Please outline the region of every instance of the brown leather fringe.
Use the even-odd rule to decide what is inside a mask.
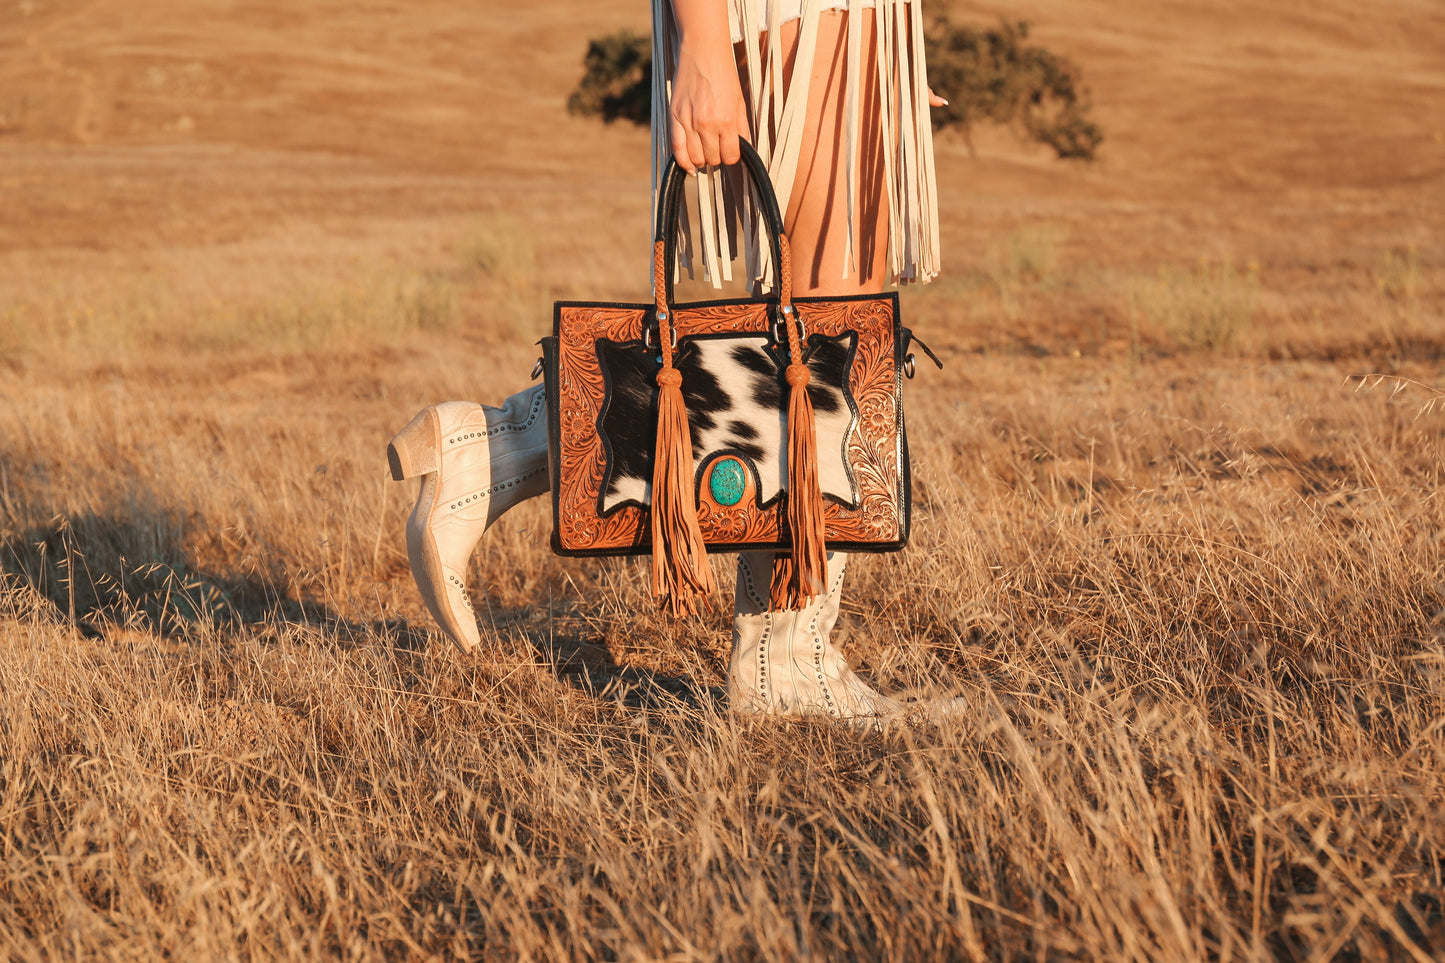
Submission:
[[[796,583],[796,568],[791,553],[779,552],[774,555],[769,590],[769,611],[784,611],[789,609],[803,607],[791,603],[791,592]]]
[[[775,610],[802,608],[823,592],[827,574],[825,526],[818,468],[815,412],[807,388],[812,376],[803,359],[804,348],[791,301],[791,249],[784,237],[782,245],[781,309],[789,343],[790,363],[785,372],[789,387],[786,517],[792,544],[791,556],[776,555],[770,587],[770,605]]]
[[[826,552],[822,498],[818,474],[815,414],[807,389],[810,379],[809,369],[801,363],[793,363],[785,370],[789,388],[786,516],[792,543],[791,557],[781,556],[776,559],[770,587],[770,601],[774,609],[794,609],[803,607],[824,591],[826,576]]]
[[[653,593],[674,616],[692,614],[698,598],[705,600],[716,588],[698,518],[694,485],[694,465],[688,421],[679,373],[673,365],[671,337],[672,328],[665,303],[663,243],[658,241],[655,250],[657,314],[659,321],[658,341],[664,363],[655,380],[659,387],[650,520],[651,524]]]

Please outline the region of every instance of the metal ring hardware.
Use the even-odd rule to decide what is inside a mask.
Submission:
[[[648,327],[644,327],[644,347],[650,351],[653,346],[651,339],[652,328]],[[671,333],[671,346],[673,350],[676,350],[678,343],[678,330],[674,327],[670,329]],[[660,315],[662,319],[666,320],[666,315]]]
[[[915,376],[916,370],[915,355],[910,352],[905,356],[903,367],[906,377],[911,381]]]
[[[544,372],[544,362],[542,358],[538,358],[532,370],[530,380],[534,381]]]
[[[806,325],[802,317],[792,310],[790,306],[782,310],[782,314],[793,317],[796,322],[801,342],[806,342],[808,337]],[[780,344],[786,343],[786,333],[784,327],[784,317],[778,317],[772,324],[772,333],[775,343]]]

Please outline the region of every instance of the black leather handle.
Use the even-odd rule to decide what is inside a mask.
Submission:
[[[678,239],[678,215],[687,173],[677,163],[675,158],[670,158],[664,174],[658,209],[654,242],[663,240],[665,253],[665,304],[673,305],[673,285]],[[783,219],[767,168],[751,144],[740,138],[741,159],[744,170],[750,175],[758,197],[761,214],[768,228],[774,268],[775,285],[782,276],[781,238],[784,232]]]

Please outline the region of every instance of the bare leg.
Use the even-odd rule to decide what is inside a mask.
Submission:
[[[856,267],[845,271],[848,225],[846,82],[849,20],[842,10],[820,16],[799,168],[784,220],[794,254],[794,293],[801,295],[839,295],[882,292],[887,264],[888,211],[883,174],[884,138],[879,134],[880,112],[878,85],[871,69],[876,63],[876,30],[872,16],[858,18],[865,68],[861,77],[860,173],[854,203],[857,231]],[[799,20],[782,24],[784,50],[796,49]],[[791,80],[792,54],[788,54],[785,72]]]

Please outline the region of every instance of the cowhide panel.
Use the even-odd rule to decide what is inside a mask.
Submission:
[[[786,348],[773,345],[767,335],[683,338],[673,361],[680,374],[696,466],[722,451],[739,457],[753,473],[759,509],[775,501],[786,489]],[[653,451],[656,438],[656,374],[661,364],[654,350],[647,350],[641,342],[598,341],[598,356],[609,392],[598,422],[608,455],[603,480],[600,509],[605,516],[625,504],[650,505]],[[815,412],[821,492],[847,507],[857,507],[857,489],[846,462],[847,443],[856,423],[856,406],[847,389],[856,335],[851,333],[831,338],[815,334],[808,341],[806,362],[813,378],[807,390]]]

